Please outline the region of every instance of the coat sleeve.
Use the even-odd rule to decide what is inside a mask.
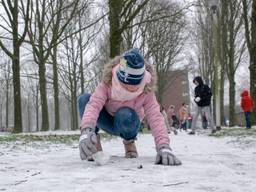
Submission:
[[[170,142],[163,116],[160,111],[160,108],[155,96],[156,95],[152,92],[148,94],[147,94],[146,98],[144,102],[144,109],[146,116],[147,122],[148,122],[153,135],[156,147],[157,147],[162,144],[169,144]]]
[[[95,127],[96,125],[96,123],[99,116],[99,114],[105,104],[107,100],[107,94],[108,88],[106,84],[102,83],[100,83],[96,88],[94,93],[92,94],[88,103],[86,104],[80,127],[83,128],[88,127],[86,126]]]

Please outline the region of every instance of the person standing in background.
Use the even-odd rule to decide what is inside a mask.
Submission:
[[[241,100],[240,105],[244,112],[246,124],[246,128],[249,129],[251,128],[251,122],[250,117],[251,119],[251,113],[253,105],[253,102],[249,95],[249,92],[246,90],[244,90],[241,94]]]
[[[195,114],[193,115],[193,119],[191,128],[192,130],[188,133],[192,135],[195,134],[196,124],[199,115],[200,113],[202,118],[202,114],[205,113],[205,116],[209,123],[209,127],[210,126],[212,130],[212,134],[216,132],[216,128],[214,125],[213,119],[211,113],[210,107],[211,103],[211,98],[212,94],[211,90],[208,85],[205,84],[200,76],[198,76],[194,78],[193,82],[196,86],[194,92],[194,100],[197,105]]]

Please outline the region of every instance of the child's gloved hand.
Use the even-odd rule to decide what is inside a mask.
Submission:
[[[164,144],[159,147],[158,146],[158,150],[157,154],[155,164],[170,165],[171,166],[180,165],[182,164],[180,160],[173,154],[171,149],[168,144]]]
[[[90,127],[86,127],[81,130],[81,135],[79,141],[79,146],[80,156],[83,161],[93,154],[97,152],[97,146],[96,148],[97,142],[97,137],[95,131],[95,129]]]
[[[197,102],[198,102],[202,99],[200,97],[196,97],[195,100]]]

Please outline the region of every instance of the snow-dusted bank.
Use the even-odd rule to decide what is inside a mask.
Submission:
[[[140,135],[137,142],[139,155],[139,159],[127,159],[123,158],[124,152],[122,141],[118,139],[107,140],[103,140],[103,147],[111,156],[110,160],[106,165],[98,166],[94,163],[80,160],[79,154],[76,142],[65,144],[53,142],[35,141],[24,144],[21,142],[2,142],[0,145],[0,191],[84,191],[93,192],[102,191],[107,192],[132,191],[141,192],[139,191],[151,192],[175,191],[190,192],[198,191],[239,192],[243,191],[250,192],[254,192],[256,188],[256,147],[255,142],[245,143],[230,142],[235,138],[217,138],[201,135],[190,136],[183,132],[176,136],[172,136],[172,146],[178,157],[182,160],[183,165],[174,167],[168,166],[154,165],[155,152],[153,139],[151,135]]]

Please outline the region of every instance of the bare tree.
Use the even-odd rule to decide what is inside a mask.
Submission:
[[[52,50],[56,48],[65,29],[68,25],[76,13],[79,0],[76,0],[68,2],[63,0],[58,1],[44,0],[39,0],[31,4],[31,19],[29,23],[29,28],[28,33],[29,37],[29,41],[32,47],[35,62],[38,64],[39,84],[40,93],[41,97],[42,119],[41,130],[45,131],[49,130],[49,122],[48,111],[46,83],[46,64],[48,60]],[[56,113],[57,123],[54,128],[59,128],[59,122],[58,118],[59,116],[58,111]],[[63,13],[67,13],[65,15],[65,20],[63,17]],[[57,111],[59,107],[55,105]],[[56,98],[59,96],[55,94]]]
[[[109,11],[109,22],[110,32],[109,36],[110,48],[110,58],[112,58],[115,56],[120,54],[122,41],[122,36],[123,32],[127,29],[133,20],[147,4],[150,0],[143,0],[139,1],[135,0],[126,0],[128,1],[120,0],[110,0],[108,1]]]
[[[12,60],[13,81],[14,103],[14,132],[22,132],[22,118],[21,101],[20,78],[20,48],[25,38],[27,32],[29,16],[29,12],[30,0],[25,1],[27,2],[16,0],[1,0],[0,2],[4,10],[4,14],[0,14],[1,19],[3,23],[1,21],[0,27],[5,31],[7,35],[0,36],[0,46],[3,50]],[[9,45],[10,41],[13,44],[11,50],[8,45]],[[23,21],[19,20],[23,18]],[[6,43],[3,42],[4,39]],[[23,24],[19,23],[23,22]]]
[[[256,113],[256,65],[256,17],[256,0],[251,0],[253,1],[247,0],[242,0],[243,8],[243,15],[245,31],[245,35],[247,46],[249,52],[250,60],[249,68],[250,72],[250,90],[253,101],[254,101],[253,112]],[[255,125],[256,121],[255,116],[253,115],[253,122]]]
[[[225,91],[224,86],[227,77],[229,84],[229,111],[230,125],[234,125],[235,111],[235,79],[236,71],[243,58],[243,54],[245,50],[245,44],[241,36],[241,28],[242,24],[241,13],[241,0],[230,1],[224,0],[220,3],[219,11],[217,13],[215,22],[206,1],[199,2],[201,6],[198,9],[198,26],[199,32],[196,37],[199,49],[199,59],[201,74],[208,82],[212,82],[211,86],[215,94],[216,90],[216,85],[220,86],[221,104],[221,122],[224,123],[224,95]],[[219,63],[221,72],[219,75],[216,63]],[[214,94],[214,103],[216,103],[216,98]],[[218,75],[222,76],[219,81]]]
[[[222,38],[223,40],[226,36],[227,38],[226,43],[227,41],[227,45],[222,45],[225,46],[221,49],[227,51],[226,59],[226,72],[229,82],[229,116],[230,126],[234,126],[235,124],[235,108],[236,104],[235,99],[236,92],[235,87],[236,83],[235,82],[235,75],[238,67],[241,62],[245,49],[245,43],[244,38],[239,38],[239,31],[241,35],[241,31],[242,24],[241,5],[241,0],[237,0],[233,1],[222,1],[225,5],[227,2],[227,8],[224,4],[224,7],[222,14],[226,14],[226,18],[225,23],[228,23],[227,28],[226,34],[223,33],[224,37]]]
[[[168,84],[170,70],[177,61],[178,63],[177,57],[180,53],[184,44],[185,37],[184,32],[186,22],[185,21],[185,16],[183,11],[180,11],[182,8],[177,5],[179,4],[163,1],[157,1],[151,2],[152,10],[152,14],[154,14],[154,10],[162,10],[161,13],[166,18],[160,19],[150,23],[147,27],[146,32],[146,43],[148,47],[148,51],[146,55],[153,60],[153,64],[155,65],[158,79],[158,96],[159,102],[163,101],[161,100],[166,88],[170,82]],[[178,12],[178,14],[174,14]]]
[[[209,8],[207,1],[198,1],[198,4],[196,14],[197,18],[195,22],[196,27],[196,31],[192,30],[191,33],[195,38],[194,41],[197,48],[197,57],[195,62],[199,63],[199,72],[200,74],[208,85],[212,85],[211,84],[214,79],[214,63],[216,58],[215,57],[215,51],[214,47],[217,41],[218,41],[215,36],[214,31],[214,27],[218,29],[218,23],[217,22],[217,27],[215,26],[214,25],[212,12]],[[215,31],[218,32],[219,34],[219,31]],[[194,60],[193,57],[192,60]]]
[[[11,75],[11,68],[10,61],[8,60],[5,67],[4,79],[5,83],[5,109],[6,107],[5,114],[5,124],[6,130],[9,126],[9,105],[10,95],[9,97],[10,91],[11,81],[13,77]]]
[[[11,60],[8,56],[4,55],[2,55],[2,59],[0,65],[0,71],[1,77],[0,79],[2,87],[2,97],[1,101],[5,102],[4,106],[2,102],[3,109],[4,107],[5,109],[5,125],[6,131],[9,127],[10,117],[9,119],[10,109],[11,91],[10,89],[12,85],[12,80],[13,78],[11,68]],[[2,107],[1,108],[2,110]]]
[[[79,94],[83,91],[88,90],[87,87],[95,77],[95,73],[93,71],[94,67],[90,64],[94,63],[97,58],[98,54],[94,54],[90,49],[92,46],[92,42],[95,41],[96,36],[99,32],[100,27],[94,26],[85,30],[81,31],[78,33],[74,34],[74,31],[78,31],[82,27],[81,23],[86,24],[89,22],[91,22],[89,10],[83,10],[87,12],[74,18],[72,22],[69,26],[65,31],[64,34],[65,41],[62,43],[62,47],[60,53],[60,59],[61,63],[59,66],[59,72],[62,84],[61,89],[62,93],[70,104],[71,129],[73,130],[78,128],[78,118],[77,99]],[[84,58],[84,55],[88,54],[89,52],[92,57]],[[65,38],[66,37],[71,37],[69,38]]]

